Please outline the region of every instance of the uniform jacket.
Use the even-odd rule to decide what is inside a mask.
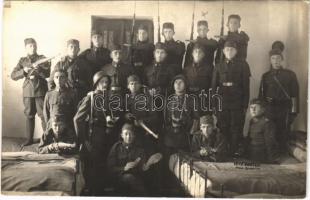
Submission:
[[[75,153],[77,149],[76,150],[76,146],[72,148],[64,149],[58,149],[57,146],[57,142],[62,142],[76,145],[76,137],[73,131],[73,130],[68,129],[66,128],[60,137],[61,138],[56,139],[53,132],[52,128],[48,128],[43,134],[38,148],[39,148],[39,153],[43,154],[52,153]]]
[[[110,57],[110,52],[107,48],[101,47],[97,48],[94,47],[87,49],[80,54],[79,57],[80,57],[86,61],[89,67],[91,67],[92,71],[92,76],[97,72],[101,70],[101,67],[112,62],[112,60]]]
[[[167,50],[167,55],[166,62],[169,64],[173,64],[177,73],[181,72],[182,68],[183,57],[185,52],[185,43],[182,42],[178,40],[176,41],[173,39],[169,41],[165,41],[164,43]]]
[[[47,92],[45,97],[43,111],[44,118],[46,123],[48,123],[49,119],[53,116],[58,115],[64,115],[67,121],[68,122],[72,123],[73,118],[77,109],[77,104],[78,104],[76,96],[76,94],[73,90],[65,88],[59,91],[53,90]]]
[[[48,87],[47,86],[47,82],[45,79],[49,77],[50,73],[50,62],[42,63],[44,64],[42,64],[38,66],[40,67],[31,74],[35,76],[34,80],[29,78],[27,73],[25,73],[23,69],[26,67],[32,67],[32,63],[33,63],[41,59],[47,58],[45,56],[36,54],[35,55],[23,57],[21,58],[11,74],[11,78],[14,80],[25,79],[23,85],[23,97],[43,97],[47,91]]]
[[[208,65],[206,66],[213,65],[215,57],[215,52],[217,51],[218,47],[218,43],[216,40],[212,39],[197,37],[197,39],[193,42],[189,43],[187,47],[185,59],[185,67],[191,64],[192,62],[192,53],[194,45],[197,43],[203,46],[204,48],[204,52],[205,56],[202,62],[206,64]]]
[[[251,75],[249,65],[244,61],[234,59],[231,61],[226,60],[216,65],[214,69],[212,80],[212,92],[215,93],[217,88],[219,87],[218,94],[222,96],[222,101],[223,109],[245,109],[248,107],[249,99],[249,89],[250,79],[249,79]]]
[[[199,158],[206,159],[210,161],[220,162],[224,160],[227,153],[227,143],[225,137],[220,133],[218,129],[214,129],[214,133],[208,139],[199,131],[195,133],[192,139],[191,148],[192,151],[194,156]],[[207,149],[209,154],[207,157],[201,156],[200,153],[199,153],[202,147]],[[215,151],[211,151],[212,148]]]

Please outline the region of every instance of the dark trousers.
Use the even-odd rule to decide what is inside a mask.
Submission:
[[[116,189],[122,197],[123,196],[146,196],[146,190],[144,186],[144,183],[139,175],[130,173],[123,173],[119,175],[117,175],[116,185]]]
[[[26,136],[28,141],[30,141],[33,139],[35,124],[35,116],[37,113],[41,120],[43,131],[46,129],[46,126],[43,115],[43,111],[44,97],[25,97],[23,98],[24,108],[24,113],[26,117]]]
[[[243,109],[238,109],[234,110],[224,110],[220,112],[217,113],[217,117],[218,121],[217,120],[217,125],[222,133],[225,135],[229,146],[229,152],[234,153],[236,152],[243,141],[243,131],[245,116]]]
[[[289,103],[285,104],[281,104],[277,105],[273,104],[272,105],[268,105],[267,108],[266,116],[275,123],[276,129],[275,136],[278,143],[280,152],[285,152],[287,148],[286,149],[286,145],[288,141],[291,123],[289,119],[289,114],[290,108]]]

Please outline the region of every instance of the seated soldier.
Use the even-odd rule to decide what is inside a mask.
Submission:
[[[107,160],[108,168],[111,174],[115,181],[114,183],[118,192],[122,195],[129,196],[146,196],[146,190],[143,181],[143,171],[149,170],[150,166],[158,162],[157,156],[151,156],[147,162],[145,162],[145,154],[143,149],[139,147],[135,144],[135,137],[134,126],[127,123],[123,125],[121,135],[122,140],[118,142],[112,147]]]
[[[248,158],[254,161],[265,163],[276,163],[278,156],[277,147],[277,143],[275,139],[275,126],[273,122],[266,118],[265,113],[265,104],[262,100],[258,99],[253,99],[250,103],[250,112],[251,118],[249,128],[249,132],[247,138],[248,143],[247,147]]]
[[[225,161],[226,157],[227,149],[227,143],[225,138],[214,125],[213,117],[209,115],[205,115],[205,116],[200,117],[200,130],[194,134],[191,145],[193,156],[198,157],[196,158],[201,158],[204,160],[216,162],[220,162]]]
[[[66,122],[64,117],[60,115],[55,115],[57,116],[52,117],[50,123],[51,121],[51,127],[44,132],[41,139],[39,146],[39,152],[40,154],[53,153],[68,154],[72,154],[76,152],[76,136],[73,130],[68,129],[67,126],[67,122]]]

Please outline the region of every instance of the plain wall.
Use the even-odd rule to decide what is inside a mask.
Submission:
[[[48,56],[64,53],[66,41],[71,38],[77,38],[80,42],[81,51],[88,48],[90,43],[91,15],[132,17],[135,1],[113,1],[109,2],[89,1],[76,1],[57,2],[49,1],[45,2],[29,1],[22,2],[12,1],[4,8],[3,25],[3,124],[3,136],[24,136],[25,120],[23,112],[24,107],[22,101],[22,80],[18,81],[11,80],[10,75],[20,57],[25,56],[23,40],[27,37],[34,37],[38,44],[38,53]],[[286,67],[294,71],[297,75],[300,87],[300,113],[293,126],[296,129],[306,131],[307,123],[307,98],[308,54],[308,6],[305,2],[273,1],[225,1],[225,24],[229,14],[239,14],[242,19],[242,28],[250,37],[248,49],[248,62],[251,68],[252,75],[251,80],[251,97],[257,96],[261,75],[270,68],[268,53],[274,40],[282,40],[286,47],[284,53]],[[182,41],[189,40],[193,7],[193,1],[160,1],[160,16],[161,24],[167,21],[175,23],[175,38]],[[196,1],[195,26],[198,20],[205,19],[209,21],[209,38],[219,34],[221,26],[221,15],[222,1],[206,2]],[[154,21],[155,33],[155,42],[157,38],[157,1],[136,1],[136,17],[152,17]],[[42,134],[40,123],[37,118],[36,137]],[[208,12],[204,19],[202,12]],[[225,33],[228,31],[225,25]]]

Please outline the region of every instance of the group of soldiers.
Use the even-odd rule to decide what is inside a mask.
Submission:
[[[229,161],[232,157],[245,156],[258,162],[275,162],[275,149],[285,150],[290,125],[298,113],[298,83],[295,73],[282,67],[284,44],[278,41],[274,43],[270,52],[270,70],[263,74],[258,97],[250,102],[251,118],[248,137],[243,137],[243,128],[249,103],[250,68],[246,60],[249,37],[245,32],[239,31],[241,19],[239,15],[229,15],[227,23],[228,33],[217,41],[208,37],[208,22],[204,20],[198,21],[197,26],[198,39],[190,42],[186,48],[183,42],[174,40],[174,24],[169,22],[163,24],[162,31],[165,41],[155,45],[149,42],[147,27],[140,25],[137,30],[137,43],[131,47],[131,59],[127,61],[123,59],[122,46],[115,44],[109,49],[103,48],[103,38],[100,32],[94,30],[91,35],[92,46],[80,54],[79,41],[75,39],[68,40],[66,56],[59,61],[51,72],[50,59],[38,54],[36,41],[31,38],[24,39],[27,57],[21,58],[11,74],[13,80],[25,79],[23,86],[23,100],[25,108],[27,141],[23,145],[32,145],[36,113],[40,117],[44,131],[39,146],[39,153],[79,153],[83,162],[86,187],[92,195],[101,195],[108,181],[115,183],[120,192],[130,195],[158,194],[159,188],[158,184],[168,184],[160,179],[167,174],[170,155],[182,151],[191,153],[194,157],[211,161]],[[201,109],[202,99],[187,98],[188,94],[198,96],[202,91],[222,98],[214,98],[210,103],[210,109]],[[149,109],[153,106],[165,105],[163,109]],[[119,97],[119,102],[109,101],[115,97]],[[113,103],[117,104],[118,109],[112,108]],[[144,109],[139,109],[139,102]],[[146,187],[142,181],[148,182]],[[169,108],[168,104],[175,108]],[[164,98],[153,98],[157,96]]]

